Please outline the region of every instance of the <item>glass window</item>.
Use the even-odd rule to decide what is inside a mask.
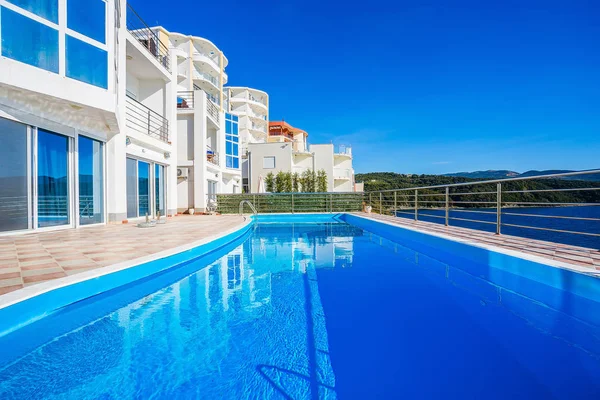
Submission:
[[[146,216],[146,214],[150,214],[149,204],[150,180],[150,165],[147,163],[142,161],[138,161],[138,196],[139,212],[139,216]]]
[[[159,164],[155,164],[155,211],[160,213],[161,216],[166,216],[166,204],[165,171],[165,167]]]
[[[38,153],[37,173],[38,199],[38,227],[43,227],[63,225],[69,225],[69,219],[68,144],[68,137],[40,129],[38,129],[37,149]]]
[[[83,136],[79,136],[78,143],[79,194],[79,220],[81,225],[100,223],[104,222],[104,194],[103,171],[103,143]]]
[[[1,47],[3,56],[46,70],[56,73],[59,71],[58,38],[58,31],[19,14],[2,6],[0,12],[1,21],[0,22],[1,30],[0,34],[2,39]]]
[[[266,156],[264,157],[263,158],[263,169],[274,169],[275,167],[275,157],[273,156]]]
[[[226,160],[226,168],[239,168],[239,147],[238,127],[237,116],[227,113],[225,115],[226,120],[225,123],[225,128]]]
[[[106,5],[104,1],[100,0],[67,0],[67,27],[86,36],[102,43],[106,42],[105,34],[106,28]]]
[[[138,217],[137,185],[137,160],[129,158],[128,157],[126,161],[127,203],[127,218],[134,218]]]
[[[108,69],[107,52],[89,44],[67,35],[66,38],[66,76],[90,84],[106,89],[108,81]]]
[[[8,231],[28,229],[29,214],[28,209],[28,184],[27,161],[27,129],[26,125],[0,118],[0,152],[0,231]]]
[[[8,2],[13,4],[32,13],[44,18],[54,23],[58,23],[58,0],[7,0]]]

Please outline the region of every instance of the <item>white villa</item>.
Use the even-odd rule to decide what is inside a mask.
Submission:
[[[228,59],[215,44],[204,38],[168,31],[161,26],[150,28],[125,0],[106,1],[90,0],[83,9],[82,2],[63,0],[52,2],[20,2],[0,0],[0,218],[0,234],[74,228],[86,225],[129,222],[190,211],[205,211],[216,193],[237,193],[252,189],[258,167],[251,167],[251,146],[274,141],[290,142],[289,138],[277,137],[269,132],[269,95],[262,91],[246,87],[226,87]],[[331,178],[331,190],[350,191],[353,178],[350,153],[340,155],[326,149],[330,160],[323,164]],[[296,169],[320,151],[313,144],[308,151],[294,151],[292,157]]]

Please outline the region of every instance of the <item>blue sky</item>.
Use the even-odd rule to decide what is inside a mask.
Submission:
[[[357,172],[391,171],[405,173],[436,173],[488,169],[510,169],[522,172],[531,169],[586,169],[599,167],[600,135],[600,1],[552,1],[461,1],[457,0],[340,2],[315,1],[207,2],[185,1],[176,7],[161,7],[163,0],[129,0],[150,26],[160,24],[173,31],[207,37],[224,51],[229,60],[229,85],[257,87],[270,93],[270,119],[281,119],[308,131],[310,143],[352,144]],[[186,2],[189,11],[181,13]]]

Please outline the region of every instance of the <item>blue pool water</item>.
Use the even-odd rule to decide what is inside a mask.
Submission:
[[[254,231],[210,255],[139,282],[79,302],[0,338],[0,398],[101,399],[159,398],[246,399],[309,399],[442,398],[465,399],[600,398],[600,318],[597,297],[580,288],[577,295],[566,289],[594,286],[597,280],[561,271],[561,290],[467,258],[465,254],[430,250],[416,242],[399,243],[346,223],[259,224]]]

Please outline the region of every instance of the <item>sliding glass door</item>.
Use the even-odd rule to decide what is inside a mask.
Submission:
[[[79,136],[78,141],[78,159],[79,181],[79,221],[80,225],[86,225],[100,223],[104,222],[104,155],[103,153],[104,147],[103,143],[83,136]]]
[[[74,227],[77,220],[80,225],[103,223],[105,218],[104,167],[104,143],[80,135],[78,139],[0,117],[0,233],[25,230],[50,229],[54,227]],[[77,144],[77,159],[74,151]],[[78,174],[74,166],[78,165]],[[79,192],[76,198],[76,188]]]
[[[159,164],[155,164],[155,183],[154,187],[155,195],[155,215],[159,213],[162,217],[166,215],[166,202],[165,171],[165,167]]]
[[[137,186],[137,160],[129,158],[127,158],[126,163],[126,175],[127,197],[127,218],[134,218],[138,217],[138,204],[137,195],[138,191]]]
[[[150,164],[142,161],[138,161],[138,191],[139,216],[151,215],[151,212],[149,208],[150,178]]]
[[[0,232],[23,230],[30,228],[31,215],[29,190],[28,153],[28,129],[26,125],[0,118],[0,140],[2,144],[0,148]]]
[[[46,131],[38,128],[37,139],[37,219],[39,228],[64,225],[70,225],[69,178],[69,137]]]
[[[163,217],[166,213],[166,188],[165,179],[166,168],[162,165],[148,162],[131,158],[127,158],[126,170],[127,182],[127,217],[132,218],[143,217],[147,214],[152,217],[156,216],[158,211]]]

